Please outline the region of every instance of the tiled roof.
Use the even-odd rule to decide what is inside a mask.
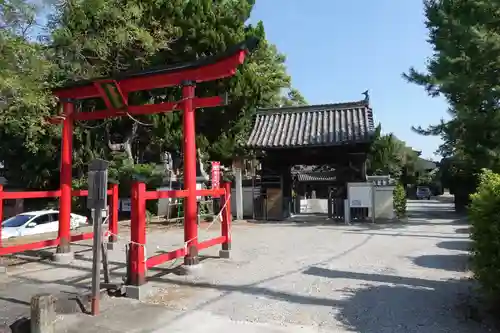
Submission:
[[[336,177],[335,172],[301,172],[296,174],[297,178],[299,182],[308,182],[335,181]]]
[[[358,102],[281,108],[260,110],[256,116],[253,129],[247,142],[247,146],[254,148],[287,148],[317,146],[331,146],[349,143],[367,142],[371,141],[374,130],[374,126],[372,110],[365,101]]]

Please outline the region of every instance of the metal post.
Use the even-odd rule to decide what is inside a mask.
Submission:
[[[345,199],[344,202],[344,216],[345,224],[350,224],[350,210],[349,199]]]
[[[195,112],[193,105],[193,100],[195,93],[195,86],[193,82],[185,82],[182,89],[183,99],[183,130],[184,174],[184,189],[187,189],[188,194],[184,201],[184,241],[186,242],[187,252],[184,261],[185,265],[195,265],[199,263],[197,244],[197,209],[196,186],[196,149]]]
[[[252,179],[252,201],[252,219],[255,220],[255,168],[254,161],[253,157],[251,161]]]
[[[92,281],[92,283],[91,314],[95,315],[99,314],[100,288],[101,262],[102,227],[102,209],[92,209],[93,231],[94,232],[93,243]]]
[[[375,185],[373,182],[371,185],[371,215],[372,223],[375,223],[375,217],[376,219],[375,212]]]
[[[89,166],[88,179],[88,189],[87,206],[91,209],[93,228],[93,251],[92,274],[91,314],[95,315],[99,314],[100,293],[101,283],[100,279],[101,273],[101,254],[102,256],[101,248],[103,247],[102,240],[102,215],[107,205],[107,172],[108,162],[101,160],[93,160]]]
[[[242,174],[242,169],[240,163],[239,164],[240,160],[236,166],[233,166],[233,170],[235,177],[235,200],[234,200],[236,208],[236,219],[238,220],[242,220],[243,218],[243,195]]]
[[[333,211],[334,213],[333,204],[334,203],[333,196],[333,191],[331,187],[328,187],[328,219],[333,219]]]
[[[60,188],[61,194],[59,202],[59,227],[58,231],[59,245],[57,249],[58,253],[70,253],[70,231],[71,209],[72,174],[72,152],[73,130],[73,123],[72,114],[74,110],[74,104],[70,101],[64,101],[63,106],[65,117],[66,117],[63,122],[61,155],[60,178]]]
[[[104,243],[101,242],[101,250],[102,256],[103,270],[104,280],[104,284],[109,286],[110,284],[110,275],[108,257],[107,248],[105,248]]]

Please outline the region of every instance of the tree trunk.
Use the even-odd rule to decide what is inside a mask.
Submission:
[[[135,121],[130,128],[130,129],[126,135],[124,142],[120,143],[112,143],[110,139],[109,128],[106,132],[108,137],[108,146],[111,151],[116,152],[122,151],[126,153],[127,158],[130,162],[130,163],[134,164],[135,162],[132,149],[132,144],[137,132],[138,125]]]

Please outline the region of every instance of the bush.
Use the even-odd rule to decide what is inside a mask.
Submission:
[[[157,189],[162,183],[164,176],[163,170],[158,170],[156,164],[132,164],[126,159],[114,158],[116,159],[111,160],[108,170],[108,183],[118,183],[119,195],[120,198],[130,198],[132,182],[136,179],[144,182],[148,190]],[[87,197],[72,197],[72,211],[75,213],[88,214],[88,210],[86,206]],[[81,178],[77,179],[73,179],[73,189],[88,189],[88,182],[87,175],[85,175]],[[158,200],[148,200],[146,203],[146,209],[151,214],[156,214],[158,207]]]
[[[401,184],[399,184],[395,187],[393,195],[394,210],[397,218],[400,219],[406,217],[407,200],[406,193],[404,186]]]
[[[469,219],[471,223],[472,253],[472,268],[475,277],[479,282],[486,297],[496,305],[500,305],[500,196],[500,175],[484,169],[479,178],[480,182],[476,192],[471,195],[471,203],[469,207]]]

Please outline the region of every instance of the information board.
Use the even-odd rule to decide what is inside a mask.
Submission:
[[[372,196],[373,192],[373,188],[372,184],[356,184],[355,186],[349,185],[348,190],[349,206],[352,208],[371,208],[372,206],[373,200]]]

